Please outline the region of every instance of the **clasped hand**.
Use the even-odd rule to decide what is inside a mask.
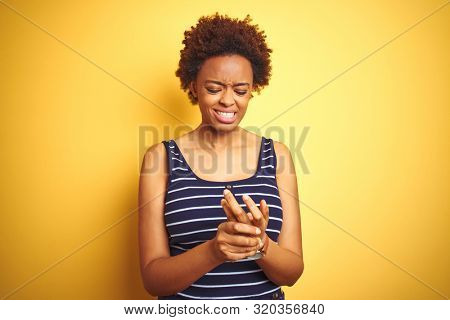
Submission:
[[[243,259],[256,253],[256,251],[262,248],[267,235],[265,231],[268,224],[269,216],[269,208],[264,200],[260,201],[259,209],[249,195],[244,195],[242,198],[249,211],[248,213],[239,205],[235,197],[229,190],[224,189],[224,199],[221,199],[221,204],[227,217],[227,221],[219,224],[216,236],[213,240],[215,249],[214,252],[216,257],[221,261],[233,261]]]

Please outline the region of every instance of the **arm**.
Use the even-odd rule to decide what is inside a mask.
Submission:
[[[221,263],[213,253],[213,244],[212,240],[203,243],[190,250],[176,256],[170,256],[167,233],[164,220],[164,207],[165,193],[167,186],[167,162],[164,144],[160,143],[153,146],[146,152],[141,169],[139,184],[139,239],[141,275],[145,289],[153,296],[167,295],[174,294],[185,289],[203,275]]]
[[[277,157],[277,172],[276,177],[283,210],[283,222],[280,234],[278,240],[278,244],[269,238],[269,243],[266,255],[262,258],[255,261],[263,270],[268,278],[273,282],[281,286],[286,285],[293,286],[303,273],[304,268],[302,248],[301,222],[300,216],[297,181],[294,164],[289,149],[279,142],[275,142],[274,146]]]
[[[304,267],[303,262],[303,257],[281,246],[269,238],[269,245],[264,257],[254,261],[261,267],[268,278],[273,282],[280,286],[293,286],[297,281],[303,272]]]
[[[171,257],[164,257],[158,258],[148,263],[143,272],[144,282],[146,290],[153,296],[170,295],[182,291],[188,287],[194,282],[206,273],[217,266],[221,263],[214,259],[211,253],[212,240],[209,240],[179,255]]]

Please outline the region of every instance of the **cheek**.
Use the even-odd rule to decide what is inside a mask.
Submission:
[[[241,118],[246,114],[247,108],[248,107],[240,107],[239,110],[239,115]]]
[[[210,107],[219,104],[220,99],[219,95],[213,95],[205,93],[201,93],[203,94],[199,95],[199,104],[200,102],[206,107]]]
[[[220,100],[220,96],[218,95],[205,94],[203,97],[203,101],[208,105],[213,105],[218,104]]]

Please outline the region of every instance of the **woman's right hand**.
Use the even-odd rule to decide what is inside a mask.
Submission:
[[[235,221],[227,221],[219,224],[216,236],[211,241],[212,253],[216,260],[222,263],[228,261],[233,261],[243,259],[249,256],[256,254],[256,252],[259,248],[260,242],[258,239],[261,235],[257,233],[258,228],[248,224]]]

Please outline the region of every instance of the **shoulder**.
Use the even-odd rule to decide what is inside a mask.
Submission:
[[[148,148],[145,153],[144,158],[149,158],[157,156],[159,156],[159,157],[165,154],[165,147],[162,141],[158,143],[156,143],[149,147]]]
[[[277,156],[284,157],[289,156],[290,158],[290,151],[287,146],[283,143],[272,139],[273,141],[274,150]]]
[[[146,151],[144,155],[141,170],[141,174],[149,174],[154,173],[152,174],[164,172],[167,170],[159,170],[157,169],[165,168],[166,164],[166,150],[164,145],[161,141],[149,147]]]
[[[295,168],[293,158],[290,150],[284,143],[277,141],[273,140],[274,151],[276,156],[276,161],[277,165],[276,168],[277,177],[295,174]]]
[[[140,207],[147,203],[152,202],[152,199],[160,199],[157,203],[161,204],[161,197],[166,189],[168,184],[168,168],[164,144],[161,142],[153,145],[147,149],[143,158],[139,180],[139,205]]]
[[[292,161],[292,158],[290,150],[284,143],[277,141],[273,140],[274,151],[276,155],[277,159],[277,163],[286,163],[286,161]]]

